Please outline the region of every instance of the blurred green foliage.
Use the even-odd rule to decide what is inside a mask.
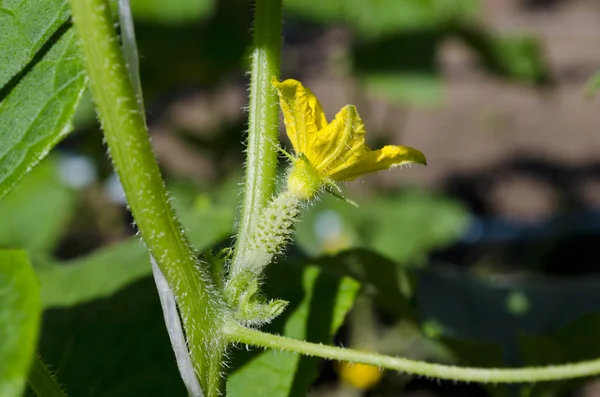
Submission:
[[[57,171],[57,157],[51,157],[44,161],[24,178],[22,182],[5,197],[0,203],[0,247],[9,248],[18,248],[26,250],[33,260],[34,264],[44,261],[46,257],[59,243],[74,211],[75,203],[75,192],[62,182]]]
[[[346,203],[332,197],[325,197],[313,207],[310,207],[302,217],[303,221],[297,225],[297,244],[312,254],[317,254],[357,246],[370,249],[395,261],[406,264],[424,259],[423,255],[453,242],[465,232],[468,225],[468,213],[461,204],[449,198],[418,190],[407,190],[401,193],[386,195],[382,194],[368,198],[359,201],[359,209],[350,206]]]
[[[440,0],[406,0],[402,1],[390,0],[379,0],[375,2],[366,0],[332,0],[328,1],[308,0],[285,0],[284,5],[289,11],[305,18],[329,24],[336,23],[344,23],[353,28],[362,37],[377,37],[410,30],[420,30],[426,28],[437,29],[442,25],[455,21],[473,20],[478,14],[481,3],[477,0],[458,0],[454,1]]]
[[[158,0],[131,0],[130,4],[135,18],[143,21],[167,24],[177,24],[195,22],[208,16],[214,9],[215,5],[213,0],[172,0],[168,1]]]
[[[22,394],[36,347],[39,333],[40,316],[42,307],[39,296],[39,286],[32,268],[25,252],[16,250],[0,250],[0,396],[17,396]]]
[[[584,91],[587,97],[590,98],[594,96],[600,88],[600,71],[599,71],[594,74],[594,75],[590,77],[584,88]]]

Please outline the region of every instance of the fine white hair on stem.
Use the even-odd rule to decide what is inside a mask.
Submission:
[[[174,295],[153,256],[150,254],[154,279],[162,309],[166,327],[175,356],[178,369],[190,397],[204,397],[194,370],[187,345],[186,340]],[[129,0],[119,0],[119,20],[121,35],[122,51],[127,67],[130,80],[132,84],[137,101],[140,114],[145,114],[139,71],[139,62],[133,22]]]

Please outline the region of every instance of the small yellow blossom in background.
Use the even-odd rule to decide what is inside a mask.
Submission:
[[[349,181],[365,174],[407,164],[426,164],[426,159],[422,152],[409,147],[389,145],[377,150],[371,150],[365,143],[365,126],[355,107],[351,105],[344,106],[338,113],[332,122],[328,123],[321,105],[313,93],[296,80],[290,79],[280,82],[274,77],[272,83],[278,93],[287,133],[297,156],[288,177],[288,191],[302,199],[312,199],[321,188],[334,185],[335,181]]]
[[[338,364],[338,370],[340,378],[346,383],[360,390],[368,390],[377,385],[383,375],[383,371],[376,367],[368,365],[347,363],[343,362]]]

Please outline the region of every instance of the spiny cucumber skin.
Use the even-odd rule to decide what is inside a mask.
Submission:
[[[257,225],[257,229],[250,238],[250,245],[251,249],[246,258],[246,264],[245,268],[256,274],[260,274],[263,268],[269,264],[275,256],[282,253],[290,240],[293,232],[293,226],[299,214],[300,199],[296,196],[286,191],[275,198],[264,210],[261,222]]]
[[[301,199],[287,191],[273,199],[263,211],[261,218],[261,222],[257,224],[256,229],[249,239],[249,249],[239,266],[232,268],[224,290],[225,299],[232,311],[233,318],[240,324],[247,326],[258,326],[269,322],[283,311],[288,302],[280,300],[267,301],[260,293],[261,277],[264,268],[273,261],[275,256],[282,253],[291,238],[294,223],[298,218]]]

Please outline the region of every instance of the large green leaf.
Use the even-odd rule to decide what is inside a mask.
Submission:
[[[147,249],[139,239],[133,238],[125,242],[103,248],[85,257],[60,264],[55,264],[41,267],[37,272],[42,288],[41,292],[43,304],[46,308],[74,306],[78,304],[110,296],[127,285],[151,273],[150,261]]]
[[[136,236],[126,241],[102,248],[87,256],[63,263],[48,264],[37,269],[42,288],[42,297],[45,307],[68,307],[101,298],[106,298],[137,280],[152,273],[147,248]],[[186,201],[182,193],[177,193],[175,203],[180,210],[184,226],[188,229],[191,243],[200,252],[230,235],[233,219],[232,211],[224,207],[211,204],[207,197],[202,195],[190,203]]]
[[[68,308],[54,309],[45,311],[39,350],[46,364],[56,372],[68,395],[94,397],[102,396],[121,397],[139,396],[154,397],[186,395],[169,341],[154,283],[150,276],[129,286],[110,297]]]
[[[266,293],[269,297],[286,299],[290,304],[284,313],[265,329],[271,332],[276,332],[292,338],[308,340],[314,342],[329,343],[352,305],[360,284],[348,277],[342,278],[326,274],[315,267],[295,267],[287,263],[278,263],[269,269],[266,281]],[[292,353],[268,350],[263,352],[264,351],[235,351],[233,363],[234,370],[227,382],[227,395],[232,397],[253,395],[266,397],[285,396],[305,396],[317,373],[319,359],[307,357]]]
[[[41,163],[26,176],[21,183],[12,190],[0,203],[0,247],[26,249],[35,265],[37,265],[37,259],[46,256],[55,248],[61,237],[62,231],[74,210],[75,192],[63,184],[57,172],[56,159],[51,156]]]
[[[0,199],[4,196],[8,191],[48,153],[50,149],[71,130],[70,121],[75,111],[78,102],[84,90],[86,80],[78,50],[74,30],[68,29],[52,47],[15,85],[0,102]],[[11,51],[2,47],[2,52]]]
[[[21,396],[35,350],[37,341],[41,310],[41,306],[38,283],[33,270],[29,263],[26,253],[21,251],[0,250],[0,395],[4,397]]]
[[[465,208],[458,202],[449,198],[420,191],[408,191],[401,195],[377,198],[370,203],[369,207],[362,210],[365,221],[364,227],[368,236],[367,246],[382,255],[387,256],[400,263],[405,263],[421,259],[432,250],[445,246],[455,241],[464,234],[468,225],[468,214]]]
[[[26,66],[42,48],[46,42],[68,18],[68,5],[66,0],[0,0],[0,66],[0,87],[2,87]]]

